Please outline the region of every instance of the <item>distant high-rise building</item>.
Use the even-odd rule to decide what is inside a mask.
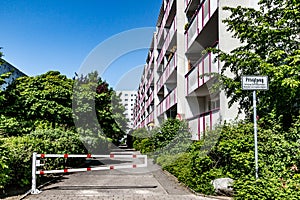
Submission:
[[[117,95],[121,94],[120,97],[122,105],[126,108],[124,115],[125,113],[126,118],[129,120],[128,125],[129,129],[133,128],[133,120],[134,122],[133,116],[133,112],[135,101],[136,101],[137,91],[116,91]]]

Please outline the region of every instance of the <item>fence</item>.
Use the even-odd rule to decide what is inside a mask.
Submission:
[[[38,190],[36,186],[36,175],[52,174],[59,173],[85,172],[88,171],[110,170],[117,169],[125,169],[134,168],[147,167],[147,155],[138,155],[134,154],[124,155],[126,154],[121,155],[117,155],[112,153],[108,155],[96,155],[88,154],[84,155],[66,154],[41,154],[33,153],[32,162],[32,183],[31,194],[39,194],[41,191]],[[36,158],[42,158],[40,159],[49,158],[106,158],[113,159],[118,158],[139,159],[141,158],[145,160],[143,164],[118,165],[113,165],[97,167],[89,168],[76,168],[72,169],[52,170],[37,170],[37,167],[43,166],[45,164],[41,164],[40,160]]]

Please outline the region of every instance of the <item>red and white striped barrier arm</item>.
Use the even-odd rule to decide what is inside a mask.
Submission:
[[[111,158],[109,159],[118,158],[131,158],[136,159],[140,158],[144,159],[144,163],[142,164],[119,165],[113,166],[114,165],[109,166],[105,166],[89,168],[77,168],[73,169],[53,170],[44,170],[36,171],[36,174],[43,175],[43,174],[58,173],[65,173],[78,172],[93,171],[106,170],[123,169],[138,168],[143,167],[147,167],[147,155],[139,155],[135,154],[125,155],[117,155],[113,154],[105,155],[88,154],[84,155],[66,154],[36,154],[36,157],[45,158]]]
[[[143,167],[147,167],[147,155],[140,155],[129,153],[131,154],[114,154],[118,152],[116,152],[108,155],[100,155],[88,154],[84,155],[68,154],[41,154],[33,153],[32,162],[32,185],[31,194],[39,194],[41,191],[38,190],[36,186],[36,175],[40,175],[54,173],[64,173],[79,172],[92,171],[107,170],[122,169],[126,169]],[[113,166],[115,165],[97,167],[89,168],[77,168],[73,169],[53,170],[43,170],[37,171],[37,167],[41,166],[43,165],[39,162],[41,161],[36,159],[38,158],[42,158],[40,159],[47,158],[108,158],[112,159],[117,158],[140,159],[142,158],[144,160],[143,164],[135,164],[119,165]]]
[[[54,170],[49,170],[45,171],[41,170],[42,171],[36,171],[36,174],[42,175],[46,174],[55,173],[63,173],[80,172],[93,171],[106,170],[123,169],[135,168],[142,167],[146,167],[146,166],[145,162],[144,164],[136,164],[128,165],[110,166],[97,167],[89,168],[82,168],[72,169]]]
[[[91,154],[82,155],[72,154],[36,154],[36,157],[45,158],[145,158],[145,155],[129,154],[116,155],[116,154],[101,155]]]

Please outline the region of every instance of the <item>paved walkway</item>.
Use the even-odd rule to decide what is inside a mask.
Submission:
[[[160,167],[149,162],[148,167],[146,168],[141,168],[121,170],[101,171],[92,171],[80,173],[76,173],[63,176],[61,179],[41,189],[42,193],[35,195],[30,195],[25,198],[34,200],[38,199],[53,200],[75,199],[81,200],[85,199],[98,200],[212,200],[218,198],[208,198],[194,195],[187,189],[178,183],[174,177],[163,172]]]

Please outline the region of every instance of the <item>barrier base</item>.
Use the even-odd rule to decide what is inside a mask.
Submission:
[[[37,189],[33,190],[31,190],[31,194],[39,194],[43,191],[41,191]]]

